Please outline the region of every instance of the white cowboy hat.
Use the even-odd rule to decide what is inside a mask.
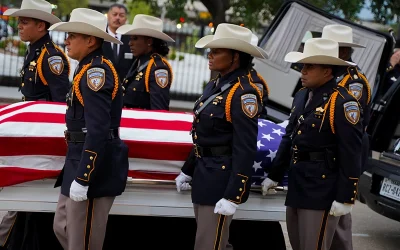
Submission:
[[[267,59],[268,55],[263,49],[255,45],[251,45],[252,37],[253,33],[247,28],[232,24],[222,23],[218,25],[214,35],[209,35],[202,38],[195,44],[195,47],[200,48],[222,48],[231,49],[247,53],[255,57],[263,58]]]
[[[110,35],[105,31],[107,26],[107,18],[101,13],[97,11],[85,8],[76,8],[71,12],[69,22],[63,22],[57,23],[53,25],[49,28],[50,31],[54,30],[55,31],[70,32],[89,35],[104,39],[106,41],[118,44],[124,44],[114,37]]]
[[[259,39],[258,39],[257,35],[253,34],[252,35],[251,43],[253,46],[257,46],[258,44]]]
[[[141,14],[137,14],[134,18],[132,25],[128,24],[123,25],[117,29],[116,33],[124,35],[135,35],[146,36],[155,38],[163,40],[169,42],[176,42],[172,38],[163,32],[163,21],[157,17]]]
[[[320,38],[309,38],[305,43],[303,53],[299,52],[290,52],[286,55],[284,60],[291,63],[319,64],[332,65],[349,66],[353,66],[357,64],[349,62],[343,60],[339,58],[339,47],[338,43],[332,40]]]
[[[7,16],[20,17],[24,17],[33,18],[45,21],[51,24],[57,23],[62,21],[59,18],[52,14],[52,6],[49,2],[42,0],[23,0],[21,4],[21,8],[19,9],[15,9],[11,8],[6,10],[3,15]]]
[[[364,48],[366,47],[355,43],[353,43],[353,33],[352,28],[344,25],[334,24],[330,25],[326,25],[323,29],[321,38],[330,39],[335,41],[339,43],[339,47],[351,47]]]

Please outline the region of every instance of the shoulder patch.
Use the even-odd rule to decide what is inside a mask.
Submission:
[[[52,56],[48,58],[48,62],[50,70],[54,73],[54,74],[59,75],[63,72],[64,67],[64,63],[62,57],[60,56]]]
[[[241,104],[243,112],[249,117],[252,118],[257,114],[258,108],[257,100],[256,95],[252,94],[245,94],[241,96]]]
[[[259,83],[254,83],[261,92],[263,92],[263,87],[264,89],[263,84]]]
[[[105,81],[105,70],[101,68],[92,68],[87,70],[87,83],[89,88],[96,92],[104,85]]]
[[[362,97],[363,85],[364,84],[358,83],[353,83],[349,84],[349,91],[358,101]]]
[[[159,69],[155,71],[155,78],[156,82],[161,88],[165,88],[168,84],[169,83],[168,70],[164,69]]]
[[[357,124],[360,118],[360,111],[358,103],[354,101],[348,101],[350,102],[346,102],[343,106],[344,106],[344,111],[346,119],[352,124],[354,125]]]

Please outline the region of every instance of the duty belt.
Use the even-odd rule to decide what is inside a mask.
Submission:
[[[324,152],[317,152],[303,151],[299,151],[296,145],[292,149],[292,157],[293,161],[295,164],[300,161],[322,161],[326,160],[326,153]]]
[[[194,144],[194,150],[195,156],[199,158],[203,157],[207,157],[226,156],[231,156],[232,154],[232,149],[230,146],[226,146],[206,147],[202,147],[196,144]]]
[[[64,135],[66,142],[80,143],[84,143],[85,142],[86,132],[70,131],[64,131]],[[108,134],[108,138],[107,139],[111,140],[117,138],[119,138],[119,130],[118,128],[116,129],[110,129]]]

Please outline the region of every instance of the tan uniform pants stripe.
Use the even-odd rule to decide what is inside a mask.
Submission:
[[[3,218],[1,223],[0,226],[0,246],[5,247],[8,243],[9,237],[11,233],[13,227],[15,223],[17,216],[17,212],[11,211],[9,211]]]
[[[196,238],[195,243],[194,250],[225,250],[227,249],[229,234],[229,227],[232,220],[232,216],[226,216],[214,213],[215,206],[209,206],[203,205],[193,204],[195,216],[197,224]]]
[[[287,229],[291,245],[294,250],[330,250],[334,233],[338,224],[340,217],[336,217],[329,215],[329,211],[321,210],[298,209],[296,208],[287,207],[286,214]]]
[[[105,236],[107,223],[108,219],[108,215],[114,201],[115,197],[105,197],[76,202],[61,194],[60,195],[53,226],[54,231],[60,243],[65,250],[102,250]]]

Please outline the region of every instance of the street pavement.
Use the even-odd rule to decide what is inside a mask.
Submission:
[[[377,213],[370,209],[364,204],[358,202],[354,207],[352,212],[353,224],[353,250],[400,250],[400,222],[387,218]],[[292,250],[292,249],[288,240],[286,228],[286,223],[282,223],[282,229],[284,230],[285,238],[287,246],[287,250]]]

